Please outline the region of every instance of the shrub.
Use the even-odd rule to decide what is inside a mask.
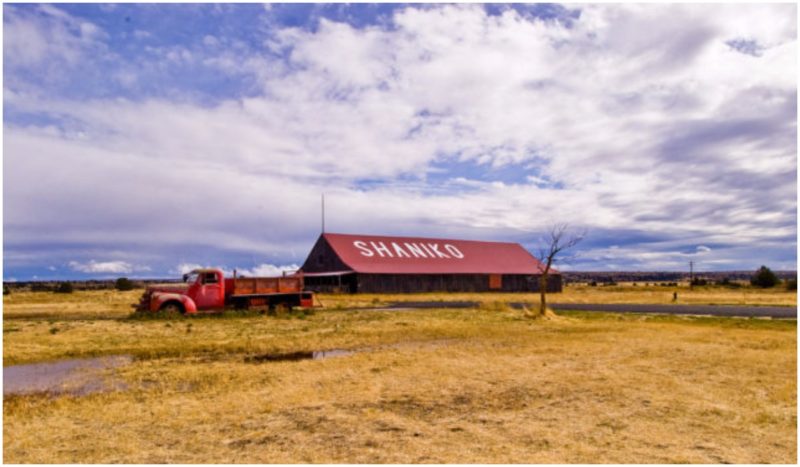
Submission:
[[[754,275],[751,279],[751,285],[758,287],[765,288],[770,288],[776,286],[779,282],[778,277],[767,267],[762,265],[761,267]]]
[[[4,284],[3,287],[3,295],[10,295],[11,292],[9,287],[7,286],[9,285]]]
[[[54,291],[56,293],[62,293],[66,294],[73,293],[74,289],[72,283],[68,282],[60,282]]]
[[[797,280],[796,278],[794,279],[790,279],[786,281],[786,289],[790,291],[796,291],[797,289]]]
[[[730,278],[726,277],[716,283],[716,284],[725,287],[734,289],[742,287],[742,285],[736,282],[731,281]]]
[[[47,284],[40,282],[33,282],[30,286],[30,290],[33,292],[47,292],[52,290]]]
[[[706,279],[702,278],[694,278],[691,283],[694,286],[705,286],[709,283],[708,282]]]
[[[119,291],[129,291],[134,289],[134,285],[132,281],[125,277],[120,277],[115,282],[115,289]]]

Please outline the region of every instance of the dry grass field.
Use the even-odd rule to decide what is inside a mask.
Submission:
[[[141,292],[106,292],[72,294],[20,293],[4,297],[4,365],[103,355],[133,355],[133,363],[106,371],[102,377],[124,383],[115,390],[79,396],[42,394],[4,397],[3,460],[8,463],[340,463],[795,463],[797,459],[796,321],[561,312],[554,320],[531,320],[502,304],[504,300],[521,301],[519,295],[398,296],[407,299],[477,299],[483,304],[476,309],[385,312],[348,309],[395,301],[391,296],[322,296],[326,309],[307,314],[130,319],[130,307]],[[355,349],[351,355],[315,360],[253,362],[251,356],[331,349]],[[593,296],[585,302],[628,300],[624,293],[641,294],[644,290],[570,290],[551,299],[558,303]],[[747,303],[792,304],[795,293],[737,290],[738,297],[713,297],[704,300],[743,300]],[[626,303],[647,303],[639,294]]]
[[[718,286],[699,286],[690,291],[687,285],[675,286],[646,285],[640,284],[622,283],[616,286],[598,286],[594,287],[583,284],[571,284],[564,288],[563,293],[549,295],[548,301],[554,303],[631,304],[672,304],[717,305],[786,306],[797,305],[797,291],[788,291],[783,288],[764,289],[749,287],[742,287],[737,289]],[[539,296],[535,294],[505,293],[425,293],[421,294],[388,294],[322,295],[321,300],[327,307],[380,306],[394,302],[411,301],[474,301],[482,303],[502,302],[520,302],[539,303]],[[678,292],[678,301],[673,301],[674,292]]]

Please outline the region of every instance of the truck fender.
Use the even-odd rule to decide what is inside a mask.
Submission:
[[[185,295],[174,293],[154,293],[151,299],[151,311],[158,311],[165,302],[172,301],[176,301],[182,304],[186,313],[189,314],[193,314],[197,312],[197,308],[195,302],[189,297]]]

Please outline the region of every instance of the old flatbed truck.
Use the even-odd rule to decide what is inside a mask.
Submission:
[[[272,309],[277,306],[284,306],[290,308],[294,306],[313,307],[313,292],[304,290],[304,281],[302,275],[289,275],[282,277],[261,277],[251,278],[239,277],[225,278],[222,270],[213,268],[194,270],[184,275],[182,283],[155,284],[148,286],[136,308],[140,311],[161,312],[177,312],[185,314],[220,311],[227,307],[239,309],[262,307]]]

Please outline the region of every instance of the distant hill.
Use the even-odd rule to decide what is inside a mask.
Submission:
[[[70,282],[73,286],[74,290],[101,290],[114,289],[116,279],[109,279],[107,280],[84,280],[80,281],[70,280],[23,281],[13,282],[4,282],[4,286],[8,287],[11,291],[18,290],[47,291],[54,291],[58,284],[65,282]],[[146,285],[155,283],[180,282],[180,280],[172,278],[170,279],[130,279],[135,288],[142,288]]]

